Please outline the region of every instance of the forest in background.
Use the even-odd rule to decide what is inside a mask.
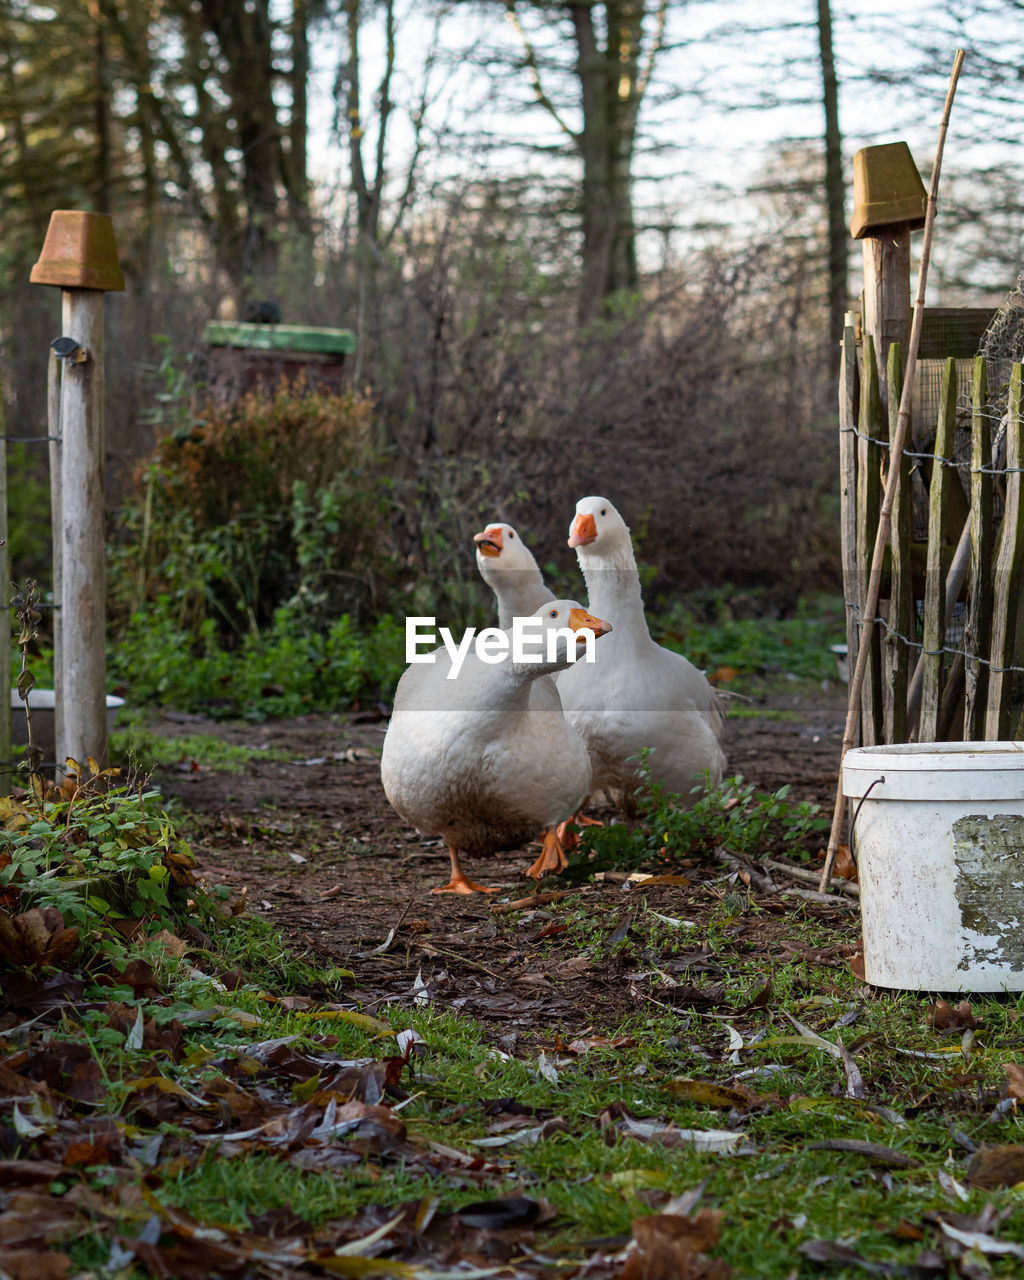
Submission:
[[[855,290],[858,253],[847,232],[851,150],[864,143],[908,138],[926,181],[942,92],[956,45],[968,55],[947,156],[934,276],[942,302],[996,303],[1020,271],[1023,209],[1015,163],[1024,111],[1019,0],[892,5],[882,14],[818,0],[792,5],[688,1],[551,3],[499,0],[414,5],[392,0],[149,0],[148,4],[0,1],[0,353],[10,435],[44,435],[44,361],[59,322],[55,291],[27,283],[54,207],[111,212],[129,287],[108,299],[108,488],[128,527],[148,491],[189,516],[167,558],[209,533],[194,520],[227,521],[239,542],[259,519],[285,529],[276,562],[301,554],[303,531],[330,509],[340,525],[361,521],[354,574],[337,605],[364,614],[402,607],[423,580],[447,584],[454,597],[473,574],[468,541],[484,519],[508,518],[536,542],[539,560],[568,568],[564,534],[577,496],[603,491],[627,514],[660,590],[757,586],[784,609],[803,591],[836,585],[835,338]],[[371,409],[339,413],[343,467],[309,477],[296,457],[310,433],[274,431],[275,470],[306,486],[301,520],[295,492],[246,487],[209,447],[202,463],[217,500],[182,499],[172,439],[225,439],[202,402],[203,326],[215,313],[272,298],[286,322],[351,327],[357,339],[352,386]],[[353,555],[353,538],[325,534],[316,556]]]

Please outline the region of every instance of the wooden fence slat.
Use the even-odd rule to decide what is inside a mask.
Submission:
[[[987,409],[987,364],[983,356],[975,359],[972,388],[971,513],[971,561],[968,583],[968,609],[964,635],[964,650],[969,655],[965,664],[965,707],[963,740],[981,739],[984,733],[988,667],[977,657],[988,657],[992,602],[991,572],[993,537],[992,491],[991,460],[991,432]]]
[[[841,352],[839,387],[839,432],[841,551],[849,672],[854,671],[859,644],[859,620],[860,594],[858,585],[857,536],[857,464],[858,440],[856,435],[859,385],[855,330],[848,326],[844,331]]]
[[[918,741],[939,741],[938,725],[944,680],[944,656],[946,599],[945,594],[946,569],[942,553],[951,485],[960,483],[953,470],[937,459],[953,458],[957,400],[957,375],[955,358],[950,357],[943,370],[934,450],[936,460],[933,465],[930,487],[923,632],[923,676]]]
[[[1021,404],[1022,392],[1021,364],[1013,364],[1009,388],[1006,422],[1006,455],[1005,500],[994,573],[991,647],[990,652],[992,667],[989,673],[985,737],[990,740],[1002,739],[1008,735],[1011,719],[1011,700],[1015,682],[1006,667],[1013,665],[1021,578],[1021,562],[1024,555],[1024,505],[1021,492],[1022,440]]]
[[[888,625],[884,634],[885,680],[883,693],[885,743],[901,743],[906,741],[908,684],[911,652],[908,642],[914,635],[914,622],[910,551],[912,521],[911,516],[910,459],[903,453],[898,461],[899,476],[891,513],[890,543],[891,581]],[[889,439],[894,437],[899,413],[904,373],[900,344],[894,341],[889,348],[886,373],[888,396]],[[890,453],[889,466],[894,461]]]
[[[857,595],[862,623],[881,503],[881,468],[884,449],[874,441],[888,440],[887,423],[882,409],[878,373],[872,337],[866,333],[863,340],[859,426],[857,481]],[[881,653],[879,629],[876,625],[872,629],[871,652],[861,693],[861,740],[864,745],[873,745],[884,741],[881,700]]]

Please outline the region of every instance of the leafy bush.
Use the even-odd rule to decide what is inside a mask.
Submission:
[[[363,621],[381,608],[381,588],[398,572],[386,535],[390,487],[386,456],[371,441],[371,404],[350,391],[340,395],[282,385],[276,392],[253,391],[230,410],[208,404],[201,419],[163,438],[140,473],[137,496],[121,512],[118,541],[109,559],[109,604],[115,624],[122,626],[152,603],[171,604],[176,625],[197,637],[210,619],[219,638],[234,644],[270,624],[281,605],[301,606],[314,626],[349,612]]]
[[[806,678],[836,678],[835,660],[828,647],[845,639],[845,620],[840,597],[822,596],[800,602],[790,617],[764,616],[756,593],[737,593],[727,589],[714,594],[699,616],[700,600],[689,602],[687,606],[672,605],[652,619],[652,632],[659,643],[685,654],[700,667],[725,666],[746,674],[785,673]],[[752,616],[741,616],[744,609]]]
[[[162,596],[153,606],[132,616],[119,642],[111,648],[108,663],[109,678],[123,686],[134,705],[155,701],[182,709],[220,716],[241,716],[254,719],[336,709],[389,696],[404,666],[404,625],[388,615],[363,628],[346,614],[322,630],[315,628],[307,615],[288,608],[279,608],[268,628],[245,636],[238,648],[228,651],[219,642],[213,618],[202,621],[195,636],[178,622],[171,599]]]

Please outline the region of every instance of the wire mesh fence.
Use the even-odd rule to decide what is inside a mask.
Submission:
[[[1008,333],[1003,310],[940,311],[924,330],[914,393],[913,441],[901,455],[883,583],[860,708],[861,743],[1024,737],[1024,609],[1017,609],[1024,576],[1024,512],[1020,498],[1024,452],[1019,337],[1024,336],[1024,298],[1021,294],[1017,327]],[[893,462],[888,445],[902,391],[902,363],[898,343],[890,347],[886,372],[889,408],[883,409],[870,334],[858,345],[852,327],[844,335],[840,401],[840,451],[844,582],[849,659],[855,662],[864,620],[862,613],[886,477]],[[991,359],[964,352],[990,344]]]

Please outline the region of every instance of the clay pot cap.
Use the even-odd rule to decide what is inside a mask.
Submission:
[[[878,229],[897,223],[909,223],[912,229],[924,227],[927,204],[927,194],[907,144],[903,141],[863,148],[854,155],[854,211],[850,226],[851,238],[859,239]]]
[[[52,213],[42,252],[30,275],[31,283],[57,286],[63,288],[76,288],[106,291],[122,291],[125,287],[124,275],[120,268],[112,220],[109,214],[78,211],[59,210]]]

